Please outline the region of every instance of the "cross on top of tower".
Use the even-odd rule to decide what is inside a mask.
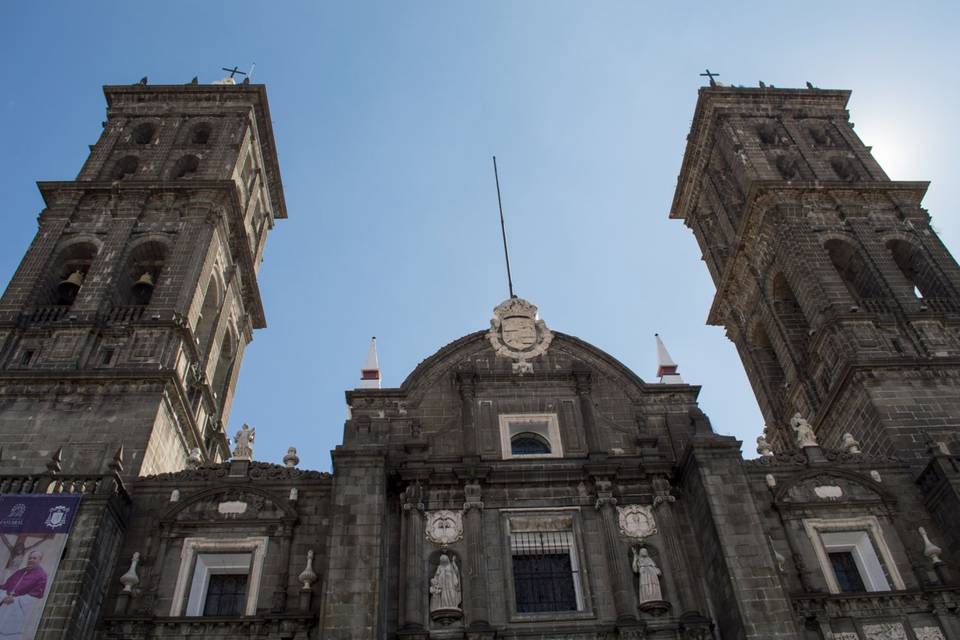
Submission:
[[[711,87],[716,87],[717,85],[713,77],[717,77],[721,74],[711,72],[708,67],[704,73],[698,74],[702,77],[709,77],[709,83]]]
[[[240,71],[236,64],[235,67],[231,69],[232,68],[223,68],[221,69],[230,73],[230,78],[233,79],[235,74],[238,74],[246,77],[247,73]]]

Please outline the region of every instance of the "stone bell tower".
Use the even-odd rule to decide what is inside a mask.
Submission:
[[[871,452],[922,457],[933,442],[950,442],[960,430],[960,269],[930,225],[930,215],[920,206],[928,183],[891,181],[856,134],[846,108],[850,92],[814,89],[736,88],[717,85],[701,89],[670,215],[692,228],[718,290],[707,322],[723,326],[737,347],[767,423],[769,437],[779,448],[794,440],[788,420],[797,411],[812,421],[821,443],[835,448],[849,431]]]
[[[0,303],[0,467],[39,471],[56,448],[63,446],[63,471],[96,472],[122,443],[127,474],[149,474],[182,469],[191,450],[198,448],[204,460],[217,461],[230,455],[224,430],[245,345],[266,322],[256,279],[268,232],[286,212],[265,87],[224,80],[211,85],[148,86],[145,79],[138,85],[104,87],[108,106],[103,131],[75,180],[38,183],[45,202],[37,233]]]

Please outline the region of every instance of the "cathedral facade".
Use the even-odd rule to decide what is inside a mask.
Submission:
[[[716,430],[696,402],[700,387],[684,383],[661,344],[659,381],[646,382],[610,355],[549,325],[532,303],[514,296],[495,307],[490,325],[444,346],[417,366],[398,388],[380,388],[375,354],[368,360],[360,387],[346,392],[349,415],[329,473],[301,469],[294,449],[277,465],[254,460],[255,431],[244,426],[230,443],[225,430],[243,348],[265,323],[256,274],[269,230],[286,215],[266,92],[259,84],[108,86],[105,128],[76,180],[39,184],[45,201],[36,237],[0,302],[0,553],[0,636],[15,638],[489,639],[838,640],[960,640],[960,584],[953,568],[960,556],[960,421],[960,268],[933,231],[921,202],[926,183],[890,181],[851,128],[844,90],[702,87],[671,213],[692,229],[718,290],[708,321],[725,327],[743,360],[768,426],[746,460],[739,441]]]

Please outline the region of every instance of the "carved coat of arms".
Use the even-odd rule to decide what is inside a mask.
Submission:
[[[444,547],[460,540],[463,534],[463,521],[461,512],[449,510],[426,512],[425,538],[430,542]]]
[[[658,531],[654,518],[652,505],[625,505],[627,506],[617,507],[619,516],[619,525],[621,533],[627,537],[637,539],[644,539],[657,533]]]
[[[538,319],[536,306],[520,298],[514,297],[505,301],[494,309],[494,317],[491,321],[491,327],[488,333],[488,338],[498,356],[514,359],[513,370],[518,373],[532,373],[533,367],[529,360],[545,353],[551,342],[553,337],[543,320]]]

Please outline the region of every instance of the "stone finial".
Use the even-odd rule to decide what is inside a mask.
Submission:
[[[773,552],[775,560],[777,564],[778,571],[782,574],[785,570],[785,564],[786,560],[784,556],[777,550],[771,538],[768,534],[768,541]]]
[[[312,589],[312,584],[317,581],[318,577],[313,568],[314,551],[311,548],[307,553],[306,565],[303,571],[298,576],[298,581],[303,584],[302,590],[309,591]]]
[[[203,461],[201,449],[199,447],[195,447],[190,450],[187,460],[187,465],[188,469],[193,470],[197,469],[201,465]]]
[[[252,460],[253,452],[253,444],[255,440],[255,429],[245,423],[239,431],[235,434],[235,448],[233,452],[233,460]]]
[[[283,458],[283,463],[286,467],[291,468],[295,467],[299,464],[300,460],[298,456],[296,447],[290,446],[286,454]]]
[[[932,564],[935,565],[942,564],[943,560],[939,557],[943,550],[933,543],[930,539],[924,527],[919,527],[918,530],[922,538],[924,545],[924,555],[930,559]]]
[[[851,433],[844,433],[842,437],[841,447],[848,453],[853,454],[861,454],[860,444],[853,436]]]
[[[757,437],[756,441],[757,443],[757,453],[764,457],[770,457],[774,455],[774,451],[764,435],[762,435]]]
[[[108,464],[108,468],[114,473],[119,474],[123,472],[123,466],[124,448],[122,442],[121,444]]]
[[[361,379],[359,388],[366,389],[377,389],[381,388],[381,374],[378,357],[376,341],[376,337],[372,337],[368,350],[367,356],[361,371]]]
[[[60,473],[62,470],[62,460],[63,448],[61,445],[51,457],[46,466],[49,473],[54,474]]]
[[[132,557],[130,566],[126,573],[121,576],[119,580],[123,587],[123,593],[132,593],[133,589],[141,582],[137,574],[137,568],[140,558],[139,552],[135,552]]]
[[[678,365],[671,357],[660,337],[659,334],[655,334],[657,358],[657,370],[656,374],[662,384],[682,384],[683,380],[678,372]]]
[[[798,412],[790,419],[790,424],[796,435],[797,445],[802,448],[815,447],[819,446],[814,430],[808,421]]]

